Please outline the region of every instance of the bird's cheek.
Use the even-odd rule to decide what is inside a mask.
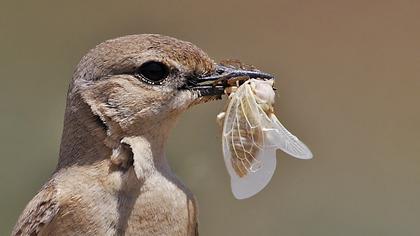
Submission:
[[[172,103],[174,108],[178,110],[185,110],[189,107],[194,103],[198,96],[196,96],[192,91],[186,90],[182,90],[184,91],[179,91],[177,95],[174,99]]]

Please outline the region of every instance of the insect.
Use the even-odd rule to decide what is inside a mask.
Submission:
[[[229,102],[226,111],[219,114],[218,119],[223,125],[223,140],[222,138],[224,160],[231,179],[231,186],[234,196],[238,199],[243,199],[251,197],[263,189],[269,182],[276,168],[276,149],[280,149],[290,155],[300,159],[312,159],[312,154],[308,147],[286,129],[279,121],[275,115],[273,107],[275,94],[273,88],[273,80],[248,79],[244,83],[238,87],[230,87],[225,91],[229,97]]]

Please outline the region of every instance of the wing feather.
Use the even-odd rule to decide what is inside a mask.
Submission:
[[[36,196],[30,201],[21,215],[18,220],[13,230],[12,234],[13,236],[24,235],[40,235],[46,233],[45,229],[48,225],[54,218],[57,214],[59,210],[59,206],[56,197],[56,189],[53,181],[51,181],[46,184]]]

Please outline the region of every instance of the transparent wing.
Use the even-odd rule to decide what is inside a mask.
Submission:
[[[310,159],[313,157],[312,153],[306,145],[295,136],[292,134],[282,125],[274,114],[270,114],[270,123],[264,125],[264,129],[266,140],[266,145],[280,149],[286,153],[290,155],[299,159]]]
[[[264,127],[269,126],[272,122],[260,108],[255,99],[254,94],[248,85],[242,85],[232,97],[227,109],[223,129],[223,151],[225,163],[228,171],[231,177],[231,186],[234,196],[239,199],[251,197],[263,189],[269,182],[276,168],[275,146],[265,144],[265,134]]]

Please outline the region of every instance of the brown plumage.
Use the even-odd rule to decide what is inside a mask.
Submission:
[[[164,146],[170,130],[179,115],[192,105],[220,97],[223,90],[223,85],[212,86],[202,85],[206,78],[214,81],[226,73],[226,77],[233,77],[238,74],[231,69],[216,64],[201,50],[192,44],[169,37],[157,35],[133,35],[107,41],[92,49],[81,61],[78,65],[69,88],[62,140],[58,165],[51,178],[28,204],[16,223],[12,235],[197,235],[197,206],[193,195],[177,178],[171,171],[165,157]]]

